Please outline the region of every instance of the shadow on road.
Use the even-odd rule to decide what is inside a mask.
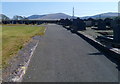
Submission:
[[[103,53],[99,52],[95,53],[90,53],[87,55],[103,55]]]

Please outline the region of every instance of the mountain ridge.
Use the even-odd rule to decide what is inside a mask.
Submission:
[[[109,12],[105,13],[98,14],[91,16],[85,16],[80,18],[82,19],[86,19],[91,18],[95,19],[102,18],[106,18],[117,17],[118,15],[118,13],[114,12]]]
[[[66,19],[66,18],[70,19],[73,17],[64,13],[51,13],[53,14],[48,14],[38,15],[34,14],[36,15],[33,15],[26,17],[31,20],[55,20]],[[108,12],[106,13],[98,14],[91,16],[79,17],[82,19],[86,19],[90,18],[97,19],[101,18],[102,19],[106,18],[110,18],[118,16],[118,13],[114,12]],[[5,17],[5,19],[9,19],[9,17],[8,17],[4,14],[0,14],[0,17],[1,19]],[[76,15],[75,18],[77,18]]]
[[[32,15],[27,18],[30,19],[31,19],[32,16],[32,19],[42,20],[47,19],[66,19],[66,18],[70,19],[72,16],[62,13],[54,13],[50,14],[40,15]],[[36,17],[33,17],[34,16]],[[39,18],[36,18],[37,17]]]

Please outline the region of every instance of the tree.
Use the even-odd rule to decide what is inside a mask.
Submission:
[[[10,20],[10,18],[3,14],[0,14],[0,19],[3,20]]]
[[[24,18],[24,17],[16,15],[14,17],[13,15],[13,20],[23,20]]]

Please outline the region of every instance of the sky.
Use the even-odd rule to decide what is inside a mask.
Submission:
[[[3,2],[118,2],[120,0],[0,0]]]
[[[74,5],[75,16],[80,17],[86,16],[90,16],[102,13],[113,12],[118,12],[118,2],[2,2],[2,14],[4,14],[11,18],[15,15],[28,16],[36,14],[36,15],[40,15],[54,13],[64,13],[70,15],[72,15],[72,10]]]

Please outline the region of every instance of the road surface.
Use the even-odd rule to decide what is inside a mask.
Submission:
[[[80,37],[75,34],[73,34],[69,31],[68,31],[61,26],[54,24],[48,24],[47,27],[46,33],[45,35],[41,37],[41,40],[38,45],[35,51],[31,60],[28,68],[25,75],[24,74],[23,82],[117,82],[118,80],[118,72],[117,65],[113,63],[108,59],[99,51],[84,40]]]

